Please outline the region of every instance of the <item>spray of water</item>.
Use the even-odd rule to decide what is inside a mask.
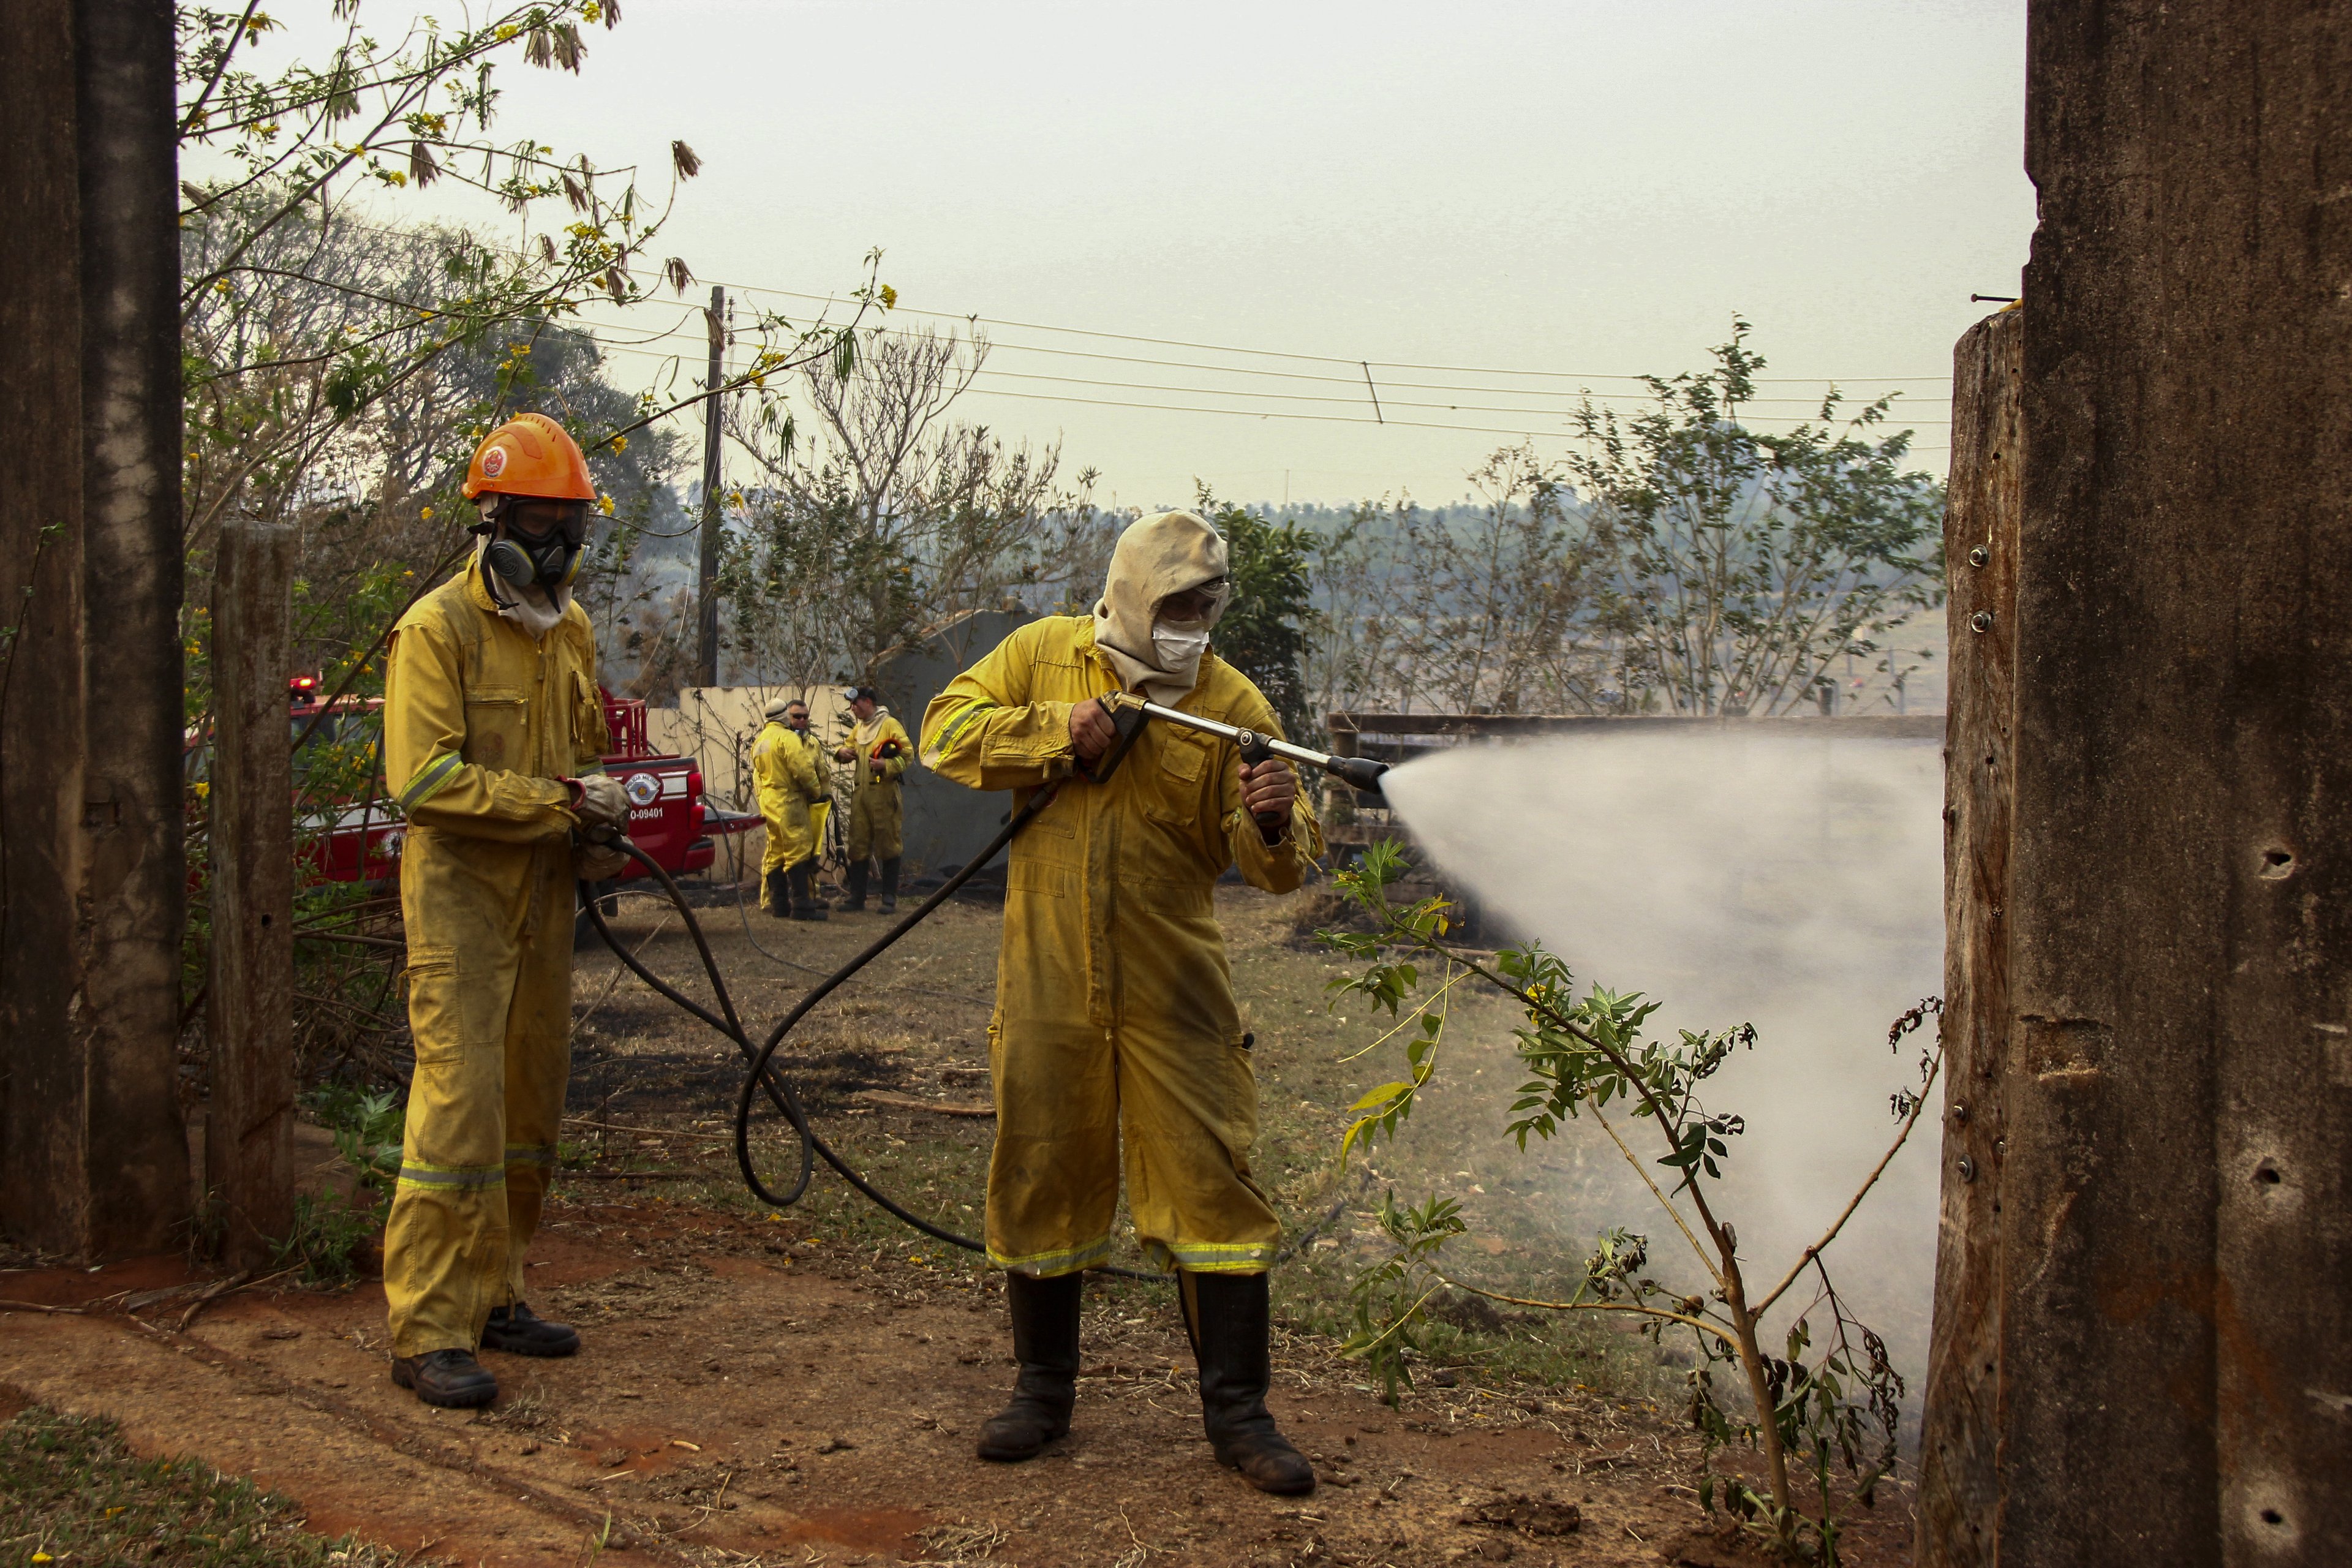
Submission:
[[[1820,737],[1725,730],[1674,735],[1649,731],[1440,751],[1391,771],[1384,784],[1393,809],[1446,876],[1517,938],[1538,938],[1573,966],[1579,981],[1664,1002],[1653,1027],[1717,1028],[1752,1021],[1759,1039],[1712,1080],[1708,1105],[1746,1116],[1721,1211],[1737,1221],[1748,1275],[1764,1289],[1834,1217],[1892,1140],[1891,1092],[1916,1085],[1917,1036],[1896,1057],[1888,1050],[1886,1026],[1906,1007],[1941,990],[1941,761],[1934,742],[1839,739],[1826,723]],[[1914,1369],[1923,1360],[1935,1239],[1937,1125],[1932,1111],[1829,1255],[1838,1288]],[[1628,1188],[1610,1221],[1651,1233],[1663,1263],[1664,1224]]]

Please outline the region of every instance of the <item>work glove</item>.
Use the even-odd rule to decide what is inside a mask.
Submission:
[[[583,826],[593,834],[625,831],[630,808],[623,785],[606,774],[593,774],[569,781],[580,793],[572,808]]]
[[[577,879],[593,883],[614,879],[633,863],[628,856],[616,847],[583,841],[574,843],[573,871]]]

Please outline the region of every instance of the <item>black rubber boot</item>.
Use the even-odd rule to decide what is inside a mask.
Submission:
[[[765,879],[768,911],[772,917],[780,920],[787,918],[790,912],[789,873],[784,868],[779,868],[768,873]]]
[[[1079,1323],[1082,1276],[1075,1273],[1044,1279],[1012,1271],[1006,1275],[1006,1290],[1019,1372],[1012,1401],[984,1425],[976,1450],[982,1459],[1014,1463],[1034,1458],[1045,1446],[1068,1432],[1079,1363]]]
[[[536,1357],[562,1357],[575,1353],[581,1345],[580,1334],[572,1327],[541,1319],[524,1303],[517,1303],[511,1308],[493,1309],[485,1326],[481,1342],[483,1350]]]
[[[1267,1275],[1185,1272],[1180,1278],[1180,1297],[1199,1368],[1205,1429],[1219,1463],[1236,1469],[1257,1489],[1280,1496],[1313,1492],[1318,1481],[1310,1461],[1280,1434],[1264,1401],[1270,1383],[1270,1310]]]
[[[870,864],[863,860],[852,862],[847,870],[847,898],[842,907],[848,912],[861,912],[865,910]]]
[[[798,921],[824,921],[829,917],[829,906],[823,900],[813,898],[812,888],[814,862],[804,860],[792,868],[789,874],[792,919]]]
[[[885,913],[895,912],[901,863],[900,858],[894,857],[882,860],[879,910]]]
[[[495,1377],[479,1364],[472,1352],[459,1349],[445,1349],[392,1362],[392,1375],[396,1385],[414,1390],[421,1403],[452,1408],[467,1408],[489,1405],[499,1393]]]

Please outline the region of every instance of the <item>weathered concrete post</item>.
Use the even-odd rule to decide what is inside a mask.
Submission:
[[[2020,491],[2020,415],[2023,315],[2014,308],[1989,318],[1964,336],[1955,351],[1953,443],[1944,540],[1949,578],[1945,836],[1946,973],[1942,1038],[1947,1054],[1940,1238],[1922,1449],[1921,1531],[1936,1546],[1922,1560],[1969,1565],[1992,1563],[2000,1522],[1995,1456],[2001,1291],[2000,1206],[2009,1026],[2008,931]]]
[[[293,1114],[297,1086],[292,1037],[294,844],[287,693],[289,596],[295,557],[295,531],[285,525],[239,521],[222,525],[215,556],[212,665],[215,724],[209,808],[211,934],[207,1026],[211,1079],[205,1142],[205,1187],[217,1204],[225,1260],[248,1268],[268,1261],[271,1241],[289,1236],[294,1219]]]
[[[0,421],[11,447],[0,468],[0,1230],[44,1249],[78,1256],[118,1255],[173,1246],[189,1215],[189,1171],[175,1077],[185,870],[181,841],[180,427],[173,9],[162,0],[11,0],[0,47]]]
[[[2021,313],[2020,486],[2006,898],[1998,870],[1998,787],[1971,807],[1983,721],[1954,711],[1954,974],[1963,984],[1952,1093],[1971,1117],[1945,1130],[1946,1220],[1924,1480],[1921,1563],[2178,1564],[2352,1563],[2352,8],[2260,0],[2032,0],[2027,154],[2042,212]],[[1955,595],[1981,591],[1956,561]]]

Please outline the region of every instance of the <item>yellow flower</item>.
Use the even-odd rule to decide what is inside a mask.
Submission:
[[[894,287],[884,283],[880,289],[880,298],[886,309],[894,308],[898,300],[898,293]]]
[[[424,521],[431,521],[436,514],[433,506],[427,505],[421,510],[421,516]]]
[[[615,508],[613,499],[608,495],[600,495],[597,504],[602,514],[608,517],[614,515]]]
[[[610,446],[616,454],[625,451],[628,445],[628,438],[624,435],[617,435],[611,438]]]
[[[594,23],[600,20],[602,16],[602,8],[596,0],[587,0],[582,10],[583,19],[590,23]]]

